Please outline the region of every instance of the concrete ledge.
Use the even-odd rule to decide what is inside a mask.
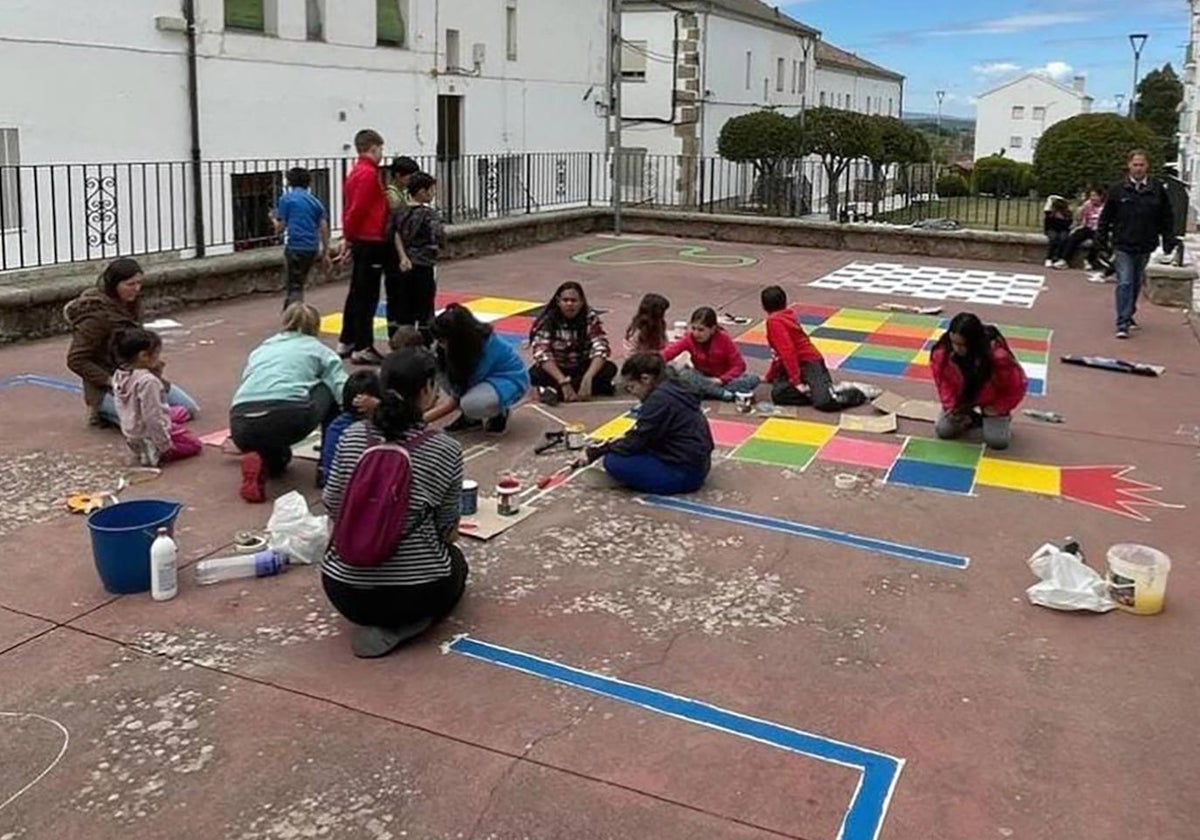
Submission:
[[[1178,267],[1151,262],[1147,267],[1145,281],[1145,294],[1150,301],[1158,305],[1191,310],[1193,306],[1194,284],[1198,275],[1196,266],[1186,266]]]

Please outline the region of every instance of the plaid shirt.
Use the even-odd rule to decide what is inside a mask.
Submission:
[[[607,358],[612,354],[601,318],[593,311],[589,310],[584,328],[580,329],[563,322],[554,325],[547,320],[534,333],[531,340],[531,347],[534,363],[541,364],[553,360],[563,372],[584,370],[591,358]]]

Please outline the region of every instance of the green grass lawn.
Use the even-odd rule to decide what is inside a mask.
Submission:
[[[1023,198],[997,199],[987,196],[966,196],[919,203],[903,209],[881,214],[881,220],[899,223],[910,223],[921,219],[940,218],[954,219],[965,227],[975,229],[1029,232],[1040,232],[1042,228],[1042,216],[1043,200]]]

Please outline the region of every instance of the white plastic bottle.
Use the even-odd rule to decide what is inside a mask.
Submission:
[[[203,560],[195,565],[196,581],[198,585],[209,585],[230,580],[246,578],[274,576],[288,569],[288,557],[277,550],[267,549],[251,555],[245,554]]]
[[[152,598],[157,601],[171,600],[178,592],[177,559],[177,547],[166,528],[159,528],[150,550],[151,592]]]

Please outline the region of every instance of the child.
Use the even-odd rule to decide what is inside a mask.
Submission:
[[[677,371],[678,378],[685,385],[693,389],[702,397],[732,402],[737,392],[752,392],[760,382],[757,376],[746,372],[746,363],[739,349],[727,332],[718,325],[716,311],[710,307],[701,307],[692,312],[689,333],[670,343],[663,352],[664,361],[669,362],[685,351],[690,354],[692,364]]]
[[[327,268],[329,263],[329,222],[324,206],[310,191],[311,175],[307,169],[296,167],[287,172],[288,188],[270,215],[276,234],[285,233],[285,293],[284,310],[293,302],[303,301],[306,282],[310,271],[318,256],[322,257]]]
[[[407,348],[418,348],[427,346],[430,342],[426,338],[425,334],[417,327],[410,325],[400,325],[389,339],[390,349],[394,352]]]
[[[374,345],[374,319],[380,297],[380,282],[392,257],[388,234],[388,220],[389,208],[380,170],[383,155],[384,139],[377,131],[364,129],[355,134],[354,143],[359,159],[344,182],[342,223],[343,233],[343,248],[348,248],[352,263],[351,279],[344,306],[342,330],[339,339],[338,355],[357,365],[379,365],[383,358]]]
[[[344,387],[341,400],[342,413],[330,423],[323,433],[320,462],[318,472],[318,487],[323,487],[334,457],[338,443],[344,431],[353,423],[363,419],[367,412],[356,405],[356,400],[361,394],[381,401],[382,395],[378,374],[372,370],[360,370],[350,375]],[[367,404],[372,408],[378,403],[371,402]]]
[[[1087,244],[1086,264],[1088,272],[1102,271],[1098,259],[1097,229],[1099,217],[1102,212],[1105,198],[1103,190],[1093,186],[1089,191],[1087,200],[1081,205],[1079,213],[1079,226],[1070,233],[1064,248],[1063,261],[1069,266],[1075,254],[1083,245]]]
[[[419,172],[409,177],[408,186],[411,203],[393,212],[390,225],[390,239],[400,259],[402,302],[396,317],[397,326],[405,324],[427,325],[432,321],[435,311],[436,283],[435,271],[440,251],[445,245],[445,232],[439,213],[431,204],[435,193],[436,181],[430,174]]]
[[[642,299],[637,312],[626,330],[624,344],[626,352],[630,354],[645,352],[661,353],[667,345],[667,330],[665,314],[669,308],[669,301],[661,295],[654,293],[647,293]]]
[[[819,411],[831,412],[862,405],[872,394],[877,397],[881,389],[856,383],[843,383],[835,386],[822,355],[812,344],[792,309],[788,308],[786,294],[780,286],[771,286],[764,289],[760,295],[762,306],[767,315],[766,331],[773,358],[765,379],[773,385],[771,394],[773,402],[780,405],[811,405]]]
[[[163,366],[161,357],[162,339],[154,332],[139,327],[122,330],[114,339],[114,357],[119,366],[112,376],[113,393],[121,429],[127,444],[142,466],[154,467],[166,462],[194,456],[202,451],[202,442],[182,425],[189,416],[186,409],[168,407],[165,397],[165,385],[159,374]]]
[[[391,211],[404,208],[409,203],[408,180],[420,171],[420,166],[411,157],[403,156],[394,157],[388,168],[389,176],[389,182],[386,189],[386,195],[389,207]]]
[[[1060,269],[1068,267],[1064,256],[1072,220],[1072,215],[1068,202],[1060,196],[1053,195],[1048,198],[1044,208],[1043,230],[1048,239],[1047,256],[1044,263],[1045,267]]]

